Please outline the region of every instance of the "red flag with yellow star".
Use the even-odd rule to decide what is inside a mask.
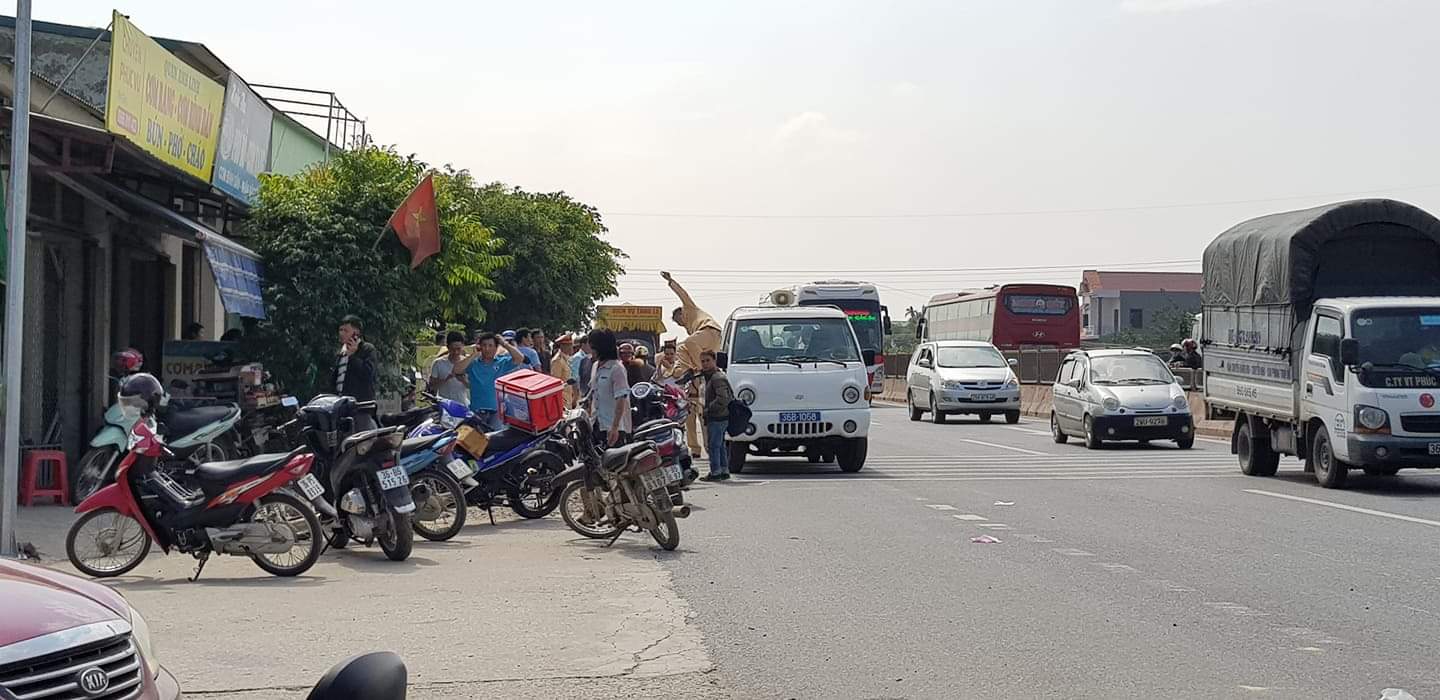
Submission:
[[[424,260],[440,251],[440,237],[438,225],[438,214],[433,185],[432,174],[427,174],[394,212],[387,223],[394,229],[399,239],[412,253],[412,269],[417,268]]]

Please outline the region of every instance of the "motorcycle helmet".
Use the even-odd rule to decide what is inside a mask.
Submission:
[[[165,394],[163,387],[155,377],[148,373],[136,373],[124,378],[119,385],[117,401],[122,410],[127,416],[138,417],[152,414],[160,406]]]

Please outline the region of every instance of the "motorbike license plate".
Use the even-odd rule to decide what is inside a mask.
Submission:
[[[806,422],[819,422],[821,419],[821,413],[817,411],[803,411],[799,412],[781,412],[779,415],[779,422],[783,423]]]
[[[402,467],[397,466],[391,468],[382,470],[377,472],[382,490],[405,487],[409,484],[409,480],[408,475]]]
[[[1440,443],[1428,443],[1428,455],[1440,455]]]
[[[973,401],[979,401],[986,402],[995,400],[996,395],[991,393],[983,393],[981,394],[971,394],[969,398]]]
[[[305,474],[298,482],[300,488],[306,498],[312,500],[319,497],[323,494],[323,488],[317,479],[311,474]]]
[[[1151,427],[1164,426],[1168,424],[1168,418],[1164,416],[1158,416],[1154,417],[1136,417],[1133,424],[1137,427]]]
[[[457,479],[463,479],[469,477],[472,471],[468,463],[463,460],[457,458],[450,461],[447,465],[448,471]]]
[[[641,475],[642,486],[646,493],[666,488],[669,484],[680,481],[683,477],[679,465],[667,465],[660,468],[652,470]]]

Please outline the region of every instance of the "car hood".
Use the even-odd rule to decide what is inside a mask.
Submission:
[[[106,586],[34,565],[0,560],[0,600],[5,601],[4,624],[0,624],[0,647],[44,635],[84,625],[115,620],[129,621],[129,608],[122,596]]]
[[[1094,386],[1102,397],[1114,397],[1123,407],[1134,410],[1161,409],[1172,407],[1175,396],[1184,396],[1183,390],[1173,384],[1155,385]]]
[[[943,381],[986,382],[1003,385],[1012,373],[1008,367],[967,367],[961,368],[937,367],[938,377]]]

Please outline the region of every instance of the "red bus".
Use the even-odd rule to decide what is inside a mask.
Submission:
[[[1002,351],[1041,346],[1069,349],[1079,347],[1081,327],[1077,290],[1070,286],[1035,284],[1009,284],[978,291],[936,295],[925,305],[916,336],[922,341],[955,340],[977,340],[989,342]]]

